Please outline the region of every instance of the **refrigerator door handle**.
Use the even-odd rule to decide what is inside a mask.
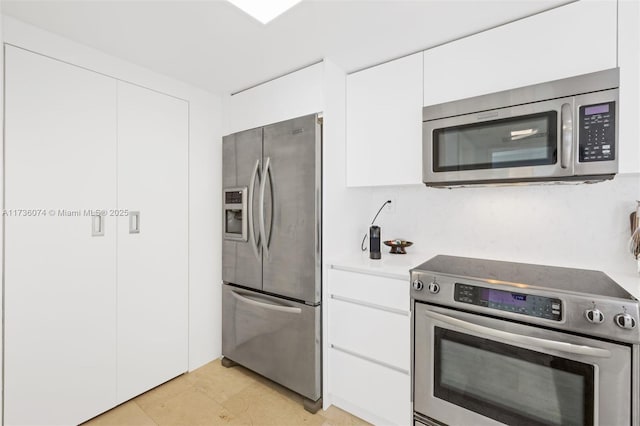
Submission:
[[[259,170],[260,163],[260,159],[257,159],[251,177],[248,192],[248,204],[247,202],[248,216],[247,214],[248,221],[249,237],[254,254],[257,260],[260,260],[260,234],[256,238],[256,234],[254,231],[254,213],[253,204],[255,185],[256,177],[261,181],[261,176]]]
[[[299,314],[302,312],[301,308],[294,307],[281,305],[280,304],[270,303],[263,301],[259,301],[245,295],[242,295],[232,290],[231,292],[234,298],[240,302],[270,310],[282,312],[286,313]]]
[[[269,244],[271,235],[267,236],[265,222],[264,202],[266,186],[268,178],[271,183],[273,181],[271,173],[271,161],[270,157],[267,157],[263,171],[263,172],[260,190],[259,205],[259,217],[260,227],[262,246],[266,257],[269,257]],[[272,189],[271,194],[272,203],[271,226],[273,223],[274,199]]]

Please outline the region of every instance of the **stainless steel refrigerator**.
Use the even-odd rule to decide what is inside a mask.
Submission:
[[[238,363],[302,395],[306,409],[315,413],[321,405],[321,146],[322,131],[321,119],[314,114],[226,136],[223,140],[223,197],[224,235],[223,239],[222,342],[223,364],[228,366]]]

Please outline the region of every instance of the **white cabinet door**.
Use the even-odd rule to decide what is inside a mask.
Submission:
[[[620,80],[619,119],[620,128],[619,133],[619,173],[635,173],[640,172],[640,122],[638,118],[640,114],[640,3],[636,0],[619,0],[619,17],[618,28]]]
[[[364,186],[418,184],[422,182],[421,172],[422,132],[422,95],[423,87],[422,52],[399,59],[347,76],[346,123],[347,132],[346,143],[347,165],[347,186]]]
[[[424,105],[430,105],[533,84],[616,67],[616,0],[611,0],[597,1],[579,1],[425,51],[424,56]]]
[[[8,46],[6,50],[6,84],[5,193],[7,210],[5,234],[5,425],[59,425],[78,424],[114,406],[116,398],[116,294],[115,277],[116,223],[112,217],[105,217],[104,236],[92,236],[92,217],[84,214],[85,209],[110,209],[116,205],[116,82],[111,78],[16,48]],[[25,216],[14,209],[44,209],[46,216]]]
[[[129,215],[118,218],[118,327],[118,402],[125,401],[188,370],[188,104],[184,101],[130,84],[118,82],[118,208],[129,210]],[[132,221],[131,212],[139,212],[139,216]],[[132,228],[137,228],[139,232],[132,232]]]

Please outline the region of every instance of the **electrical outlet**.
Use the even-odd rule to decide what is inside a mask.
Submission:
[[[386,199],[391,201],[391,203],[387,204],[385,207],[385,209],[386,213],[391,214],[395,213],[396,211],[396,204],[397,202],[396,198],[392,196],[393,197],[387,197]]]

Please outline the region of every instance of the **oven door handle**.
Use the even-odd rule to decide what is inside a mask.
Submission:
[[[516,334],[475,324],[435,312],[428,311],[424,314],[433,319],[438,320],[450,325],[459,327],[468,331],[521,344],[549,349],[572,354],[601,358],[607,358],[611,357],[611,352],[605,349],[568,343]]]

